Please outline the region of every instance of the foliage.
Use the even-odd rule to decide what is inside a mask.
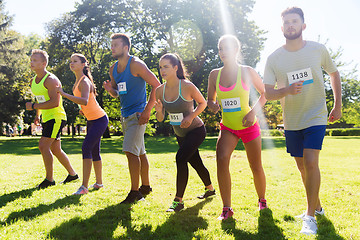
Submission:
[[[25,56],[24,58],[23,43],[20,35],[10,29],[12,22],[12,17],[7,14],[4,10],[3,0],[0,0],[0,110],[1,108],[0,117],[0,134],[2,134],[3,123],[12,125],[19,123],[19,117],[23,111],[24,101],[24,97],[26,96],[25,87],[27,82],[24,77],[26,76],[24,67],[27,63]]]

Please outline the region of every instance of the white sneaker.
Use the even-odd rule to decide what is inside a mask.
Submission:
[[[315,216],[323,216],[325,215],[325,211],[324,208],[320,208],[322,209],[319,211],[315,210]],[[305,210],[302,214],[295,216],[295,218],[299,218],[303,219],[306,215],[307,212]]]
[[[302,228],[300,232],[301,233],[308,235],[313,235],[317,233],[317,223],[314,217],[306,215],[303,219],[303,224]]]

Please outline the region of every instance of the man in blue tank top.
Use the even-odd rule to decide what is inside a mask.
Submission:
[[[155,103],[155,90],[160,84],[157,78],[148,68],[145,63],[136,57],[130,56],[129,51],[131,44],[129,37],[125,34],[117,33],[111,36],[111,44],[112,56],[118,60],[115,64],[110,67],[109,72],[111,80],[105,81],[103,86],[110,95],[115,98],[120,97],[122,120],[122,127],[124,135],[123,150],[127,156],[131,182],[131,190],[125,200],[120,203],[130,204],[143,199],[143,196],[148,194],[152,191],[149,181],[149,165],[144,144],[144,135],[147,123],[150,117],[150,113]],[[146,102],[146,82],[152,87],[148,103]],[[140,176],[142,184],[139,189]]]

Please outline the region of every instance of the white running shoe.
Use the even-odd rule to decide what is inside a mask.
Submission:
[[[319,211],[315,210],[315,216],[323,216],[325,215],[325,211],[324,208],[320,208],[322,209]],[[306,215],[306,211],[305,210],[302,214],[295,216],[295,218],[299,218],[303,219]]]
[[[300,232],[301,233],[308,235],[313,235],[317,233],[317,223],[314,217],[306,215],[303,219],[303,224],[302,228]]]

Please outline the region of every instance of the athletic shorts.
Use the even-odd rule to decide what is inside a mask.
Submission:
[[[287,152],[291,154],[291,156],[296,157],[303,157],[303,151],[305,148],[308,149],[315,149],[320,150],[322,149],[322,145],[326,130],[326,125],[317,125],[319,126],[314,126],[300,130],[292,131],[294,130],[285,130],[285,132]]]
[[[260,127],[258,122],[257,121],[254,125],[244,129],[238,130],[234,130],[230,128],[227,127],[221,123],[220,124],[220,130],[225,130],[229,131],[235,135],[245,143],[249,142],[255,139],[260,136],[261,132],[260,131]]]
[[[61,119],[52,119],[44,123],[42,123],[42,128],[43,128],[42,132],[42,136],[45,137],[50,138],[54,138],[57,140],[61,139],[60,138],[60,134],[62,129],[66,124],[66,121]]]
[[[123,117],[122,120],[122,129],[124,134],[123,149],[124,152],[129,152],[137,156],[138,156],[142,155],[146,153],[145,149],[144,140],[144,135],[146,127],[146,124],[142,125],[138,125],[138,121],[140,114],[141,113],[135,113],[127,117]]]

